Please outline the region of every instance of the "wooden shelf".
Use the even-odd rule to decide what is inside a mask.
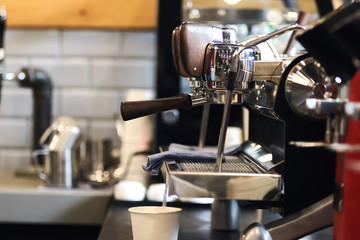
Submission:
[[[5,6],[7,13],[7,27],[12,28],[84,28],[119,29],[155,29],[157,24],[157,0],[65,0],[3,0],[1,4]]]

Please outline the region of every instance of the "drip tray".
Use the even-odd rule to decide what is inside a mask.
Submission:
[[[227,199],[263,201],[279,201],[282,191],[282,179],[280,174],[273,172],[266,172],[244,156],[241,155],[237,156],[226,157],[222,165],[222,172],[213,172],[215,166],[215,162],[185,162],[187,161],[178,162],[174,160],[169,160],[165,161],[163,169],[163,173],[169,184],[169,195],[176,195],[180,197],[211,197],[219,199]]]

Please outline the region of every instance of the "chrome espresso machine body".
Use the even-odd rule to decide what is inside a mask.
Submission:
[[[223,103],[225,108],[222,128],[226,128],[226,117],[227,94],[231,93],[231,104],[242,104],[248,108],[250,113],[249,125],[249,140],[243,144],[241,153],[238,160],[224,160],[222,171],[211,167],[206,171],[198,167],[187,173],[183,165],[190,165],[186,163],[181,164],[167,161],[167,167],[173,183],[169,190],[176,194],[194,194],[195,188],[199,190],[196,196],[209,196],[221,199],[234,199],[251,201],[260,208],[277,208],[282,214],[287,215],[302,209],[324,198],[332,193],[333,187],[335,154],[323,149],[300,149],[290,143],[300,141],[318,141],[323,140],[327,123],[318,116],[304,110],[306,97],[315,97],[323,99],[336,97],[336,85],[329,82],[323,69],[318,67],[318,63],[306,54],[297,58],[282,59],[273,47],[266,41],[290,30],[302,30],[301,26],[293,25],[270,34],[266,36],[248,40],[235,46],[228,43],[211,43],[207,45],[204,54],[204,76],[192,75],[189,81],[202,81],[205,90],[194,89],[193,96],[199,96],[198,92],[205,91],[206,103]],[[223,153],[224,142],[222,138],[226,131],[221,128],[217,157]],[[198,66],[189,64],[187,58],[182,58],[185,71]],[[233,88],[229,88],[231,75],[235,76]],[[250,166],[251,170],[244,170],[242,165]],[[179,28],[185,30],[186,23]],[[181,57],[188,55],[185,50]],[[181,63],[176,69],[182,69]],[[178,50],[183,51],[180,44]]]
[[[319,141],[324,139],[326,121],[319,115],[304,111],[306,98],[313,97],[322,99],[336,97],[337,85],[330,82],[321,66],[309,56],[305,55],[294,58],[281,58],[269,40],[290,31],[298,30],[303,31],[304,27],[295,24],[263,36],[237,43],[233,29],[220,28],[198,23],[184,23],[174,30],[172,39],[174,61],[179,74],[188,78],[192,91],[191,95],[183,94],[176,97],[147,101],[122,103],[121,109],[124,120],[174,108],[187,108],[202,105],[224,104],[224,109],[215,161],[201,162],[193,162],[165,161],[166,175],[169,179],[170,194],[175,194],[181,197],[213,197],[217,199],[231,199],[251,201],[258,208],[269,208],[286,216],[302,209],[330,195],[333,191],[335,154],[321,148],[301,149],[291,144],[292,142],[307,141]],[[239,104],[248,108],[250,113],[249,140],[243,143],[239,152],[234,156],[227,156],[224,146],[226,133],[230,112],[230,105]],[[204,109],[202,125],[207,125],[209,110]],[[201,131],[200,139],[204,138],[205,131]]]
[[[249,226],[242,234],[241,239],[297,239],[334,224],[334,238],[339,239],[357,239],[359,235],[359,163],[360,156],[359,135],[359,68],[360,2],[345,5],[328,14],[303,31],[303,27],[296,25],[286,27],[265,36],[238,42],[231,37],[232,30],[191,23],[184,23],[174,30],[172,39],[174,60],[179,74],[188,78],[193,94],[146,102],[123,103],[122,108],[125,118],[181,107],[187,108],[201,104],[205,105],[224,104],[224,110],[216,156],[211,160],[180,160],[175,157],[166,159],[162,169],[169,183],[170,193],[188,197],[213,197],[217,200],[222,199],[248,200],[257,208],[267,208],[282,214],[283,218],[263,225],[256,223]],[[224,143],[231,105],[238,105],[246,106],[250,113],[249,125],[249,140],[244,142],[236,153],[229,155]],[[302,30],[297,38],[309,53],[294,57],[280,57],[268,41],[278,35],[291,30]],[[204,107],[202,125],[206,126],[208,110]],[[137,104],[146,109],[152,108],[151,112],[138,109]],[[200,142],[204,137],[205,131],[200,131]],[[198,153],[207,148],[197,148]],[[219,210],[212,213],[219,214]]]

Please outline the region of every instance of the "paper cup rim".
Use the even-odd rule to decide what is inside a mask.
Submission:
[[[168,214],[177,213],[183,210],[181,208],[173,207],[152,206],[138,206],[136,207],[132,207],[127,210],[131,213],[142,214],[147,214],[151,215],[158,214]],[[150,210],[152,211],[149,211]]]

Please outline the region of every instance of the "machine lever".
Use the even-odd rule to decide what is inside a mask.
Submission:
[[[281,219],[269,223],[264,226],[260,224],[254,224],[249,226],[244,232],[240,239],[243,240],[264,239],[269,240],[274,239],[278,240],[295,239],[308,235],[316,231],[329,227],[333,224],[333,194],[300,211],[287,216]]]
[[[329,227],[333,224],[333,195],[329,195],[329,196],[325,198],[303,210],[295,213],[276,221],[270,223],[265,225],[266,228],[269,232],[273,239],[294,239],[302,237],[312,233],[319,230]]]

